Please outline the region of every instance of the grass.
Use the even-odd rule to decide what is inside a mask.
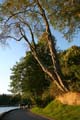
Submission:
[[[64,105],[59,102],[55,100],[53,101],[46,107],[42,109],[43,108],[40,108],[36,107],[31,110],[32,112],[42,115],[49,117],[52,119],[59,120],[80,120],[80,106],[74,106],[68,105]]]

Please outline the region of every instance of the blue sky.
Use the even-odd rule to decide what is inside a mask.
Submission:
[[[80,46],[80,33],[76,34],[76,35],[72,41],[71,42],[67,42],[69,41],[67,40],[63,37],[63,33],[62,35],[61,33],[57,31],[53,31],[53,33],[51,34],[55,35],[55,37],[57,41],[57,47],[58,45],[60,49],[63,50],[64,50],[74,45]]]
[[[5,93],[10,93],[8,91],[9,87],[10,79],[9,79],[11,72],[10,68],[14,66],[12,65],[15,65],[16,61],[19,61],[20,58],[25,55],[26,48],[24,43],[22,42],[11,41],[9,45],[9,46],[2,47],[0,44],[0,94]]]
[[[9,46],[2,47],[0,44],[0,94],[7,93],[7,94],[9,93],[8,89],[9,89],[10,80],[9,76],[10,77],[11,72],[10,68],[14,67],[12,66],[15,65],[16,62],[19,61],[20,58],[24,56],[27,49],[25,43],[23,42],[17,42],[12,40],[12,41],[9,42]],[[54,30],[53,35],[54,33],[57,40],[57,46],[59,46],[59,48],[63,50],[68,48],[69,47],[73,45],[77,45],[80,46],[80,41],[79,37],[80,35],[79,35],[75,38],[73,42],[70,43],[62,37],[62,36],[59,32],[55,32]]]

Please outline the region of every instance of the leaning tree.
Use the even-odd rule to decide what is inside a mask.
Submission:
[[[41,67],[44,72],[49,76],[52,81],[54,81],[60,90],[67,92],[68,90],[66,86],[65,84],[64,86],[63,77],[61,71],[60,66],[55,47],[55,37],[52,35],[51,30],[53,25],[55,29],[56,28],[64,32],[64,35],[71,36],[79,29],[80,21],[79,22],[80,15],[80,11],[79,13],[80,8],[79,4],[79,0],[68,0],[66,3],[66,0],[60,0],[62,1],[56,0],[4,0],[4,1],[0,6],[0,27],[1,25],[0,32],[0,41],[4,43],[7,39],[9,40],[13,39],[17,41],[25,40],[27,42],[34,57],[37,61],[38,63]],[[38,53],[36,44],[39,39],[44,39],[46,42],[48,46],[50,53],[53,66],[53,70],[51,67],[51,69],[45,65],[44,64],[41,60]],[[71,5],[71,7],[68,6]]]

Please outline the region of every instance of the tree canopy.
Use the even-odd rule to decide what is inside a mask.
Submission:
[[[12,70],[11,78],[11,82],[10,85],[12,93],[19,94],[26,97],[27,98],[33,99],[34,101],[39,102],[36,104],[42,104],[42,105],[47,101],[45,100],[50,100],[50,98],[55,97],[57,95],[62,94],[62,93],[54,83],[55,82],[50,82],[50,78],[44,74],[44,73],[37,62],[36,61],[32,56],[31,52],[27,52],[25,57],[24,57],[17,63],[13,67],[11,70]],[[68,87],[71,91],[76,91],[80,92],[80,59],[80,47],[76,46],[73,46],[68,49],[64,51],[62,51],[58,53],[61,66],[62,74],[63,72],[64,79]],[[39,54],[44,53],[41,56],[42,61],[44,62],[45,59],[45,64],[47,63],[48,68],[51,68],[52,66],[52,64],[50,60],[49,62],[50,56],[48,56],[49,51],[46,51],[46,55],[45,53],[45,49],[43,49],[43,45],[42,47],[40,43],[39,43],[38,47],[39,51]],[[47,58],[46,56],[47,53]]]
[[[75,91],[80,91],[79,87],[80,89],[80,47],[76,46],[72,46],[72,47],[68,49],[61,53],[60,54],[60,60],[62,71],[62,72],[64,75],[65,79],[68,83],[68,85],[70,88],[70,90]]]
[[[21,62],[16,63],[16,66],[15,64],[11,70],[12,70],[11,78],[10,76],[11,81],[10,88],[11,86],[11,91],[16,94],[16,93],[19,94],[26,94],[27,97],[27,93],[31,94],[33,97],[40,96],[41,96],[45,89],[49,86],[50,82],[45,76],[44,72],[42,70],[36,61],[32,56],[31,52],[27,52],[26,56],[19,61]]]
[[[60,0],[62,1],[56,0],[38,0],[19,0],[21,1],[15,0],[17,1],[13,0],[11,1],[9,0],[5,0],[2,5],[1,17],[4,22],[7,22],[12,23],[15,19],[16,23],[16,27],[19,27],[19,23],[20,25],[22,22],[23,26],[25,23],[29,29],[29,25],[30,23],[32,27],[33,25],[33,31],[38,32],[36,33],[40,35],[40,31],[42,33],[44,30],[45,32],[45,25],[43,21],[41,13],[39,9],[40,9],[38,5],[40,4],[38,4],[40,1],[41,6],[45,11],[46,16],[50,24],[55,28],[61,31],[62,31],[65,36],[65,37],[70,38],[72,35],[73,37],[75,33],[79,31],[80,27],[80,1],[78,0]],[[12,26],[15,26],[14,22],[13,22],[14,25]],[[6,15],[6,17],[3,16]],[[8,25],[10,25],[9,23]]]
[[[16,63],[11,70],[12,70],[12,73],[10,77],[11,82],[10,83],[10,91],[15,94],[21,94],[21,96],[27,98],[28,100],[28,98],[35,102],[37,103],[35,104],[44,105],[44,103],[42,104],[42,102],[41,102],[43,98],[43,96],[42,98],[44,92],[48,90],[50,84],[50,80],[49,79],[46,75],[42,70],[38,63],[37,62],[32,55],[31,52],[28,52],[27,51],[26,56],[21,59],[20,60],[20,61]],[[47,63],[48,68],[51,65],[50,60],[49,62],[50,56],[49,57],[48,52],[41,44],[40,42],[38,45],[38,54],[42,54],[40,58],[41,58],[41,59],[44,63],[45,64]],[[47,54],[47,58],[46,56]],[[48,100],[47,101],[48,103]]]
[[[60,89],[65,92],[69,90],[67,88],[64,84],[63,81],[63,77],[62,75],[60,66],[55,47],[55,37],[52,35],[51,30],[52,27],[57,29],[63,32],[63,33],[68,39],[73,36],[76,31],[79,31],[80,27],[80,7],[79,5],[80,1],[78,0],[67,0],[69,1],[64,0],[58,1],[60,0],[15,0],[6,0],[1,4],[0,9],[0,16],[1,20],[0,25],[1,26],[0,33],[0,41],[4,43],[5,43],[6,39],[14,39],[17,41],[23,40],[24,39],[28,44],[34,57],[44,72],[50,77],[52,81],[56,81],[55,82],[59,88]],[[51,59],[53,66],[53,70],[48,69],[48,68],[41,60],[39,56],[38,52],[36,48],[36,44],[38,40],[39,40],[42,35],[43,38],[46,42],[48,46],[51,57]],[[68,6],[70,5],[71,7]]]

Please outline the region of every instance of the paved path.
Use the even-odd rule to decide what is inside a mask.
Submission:
[[[27,111],[23,110],[22,110],[18,109],[20,110],[15,110],[8,113],[4,115],[2,119],[0,120],[50,120],[50,119],[39,116],[32,113],[26,110]]]

